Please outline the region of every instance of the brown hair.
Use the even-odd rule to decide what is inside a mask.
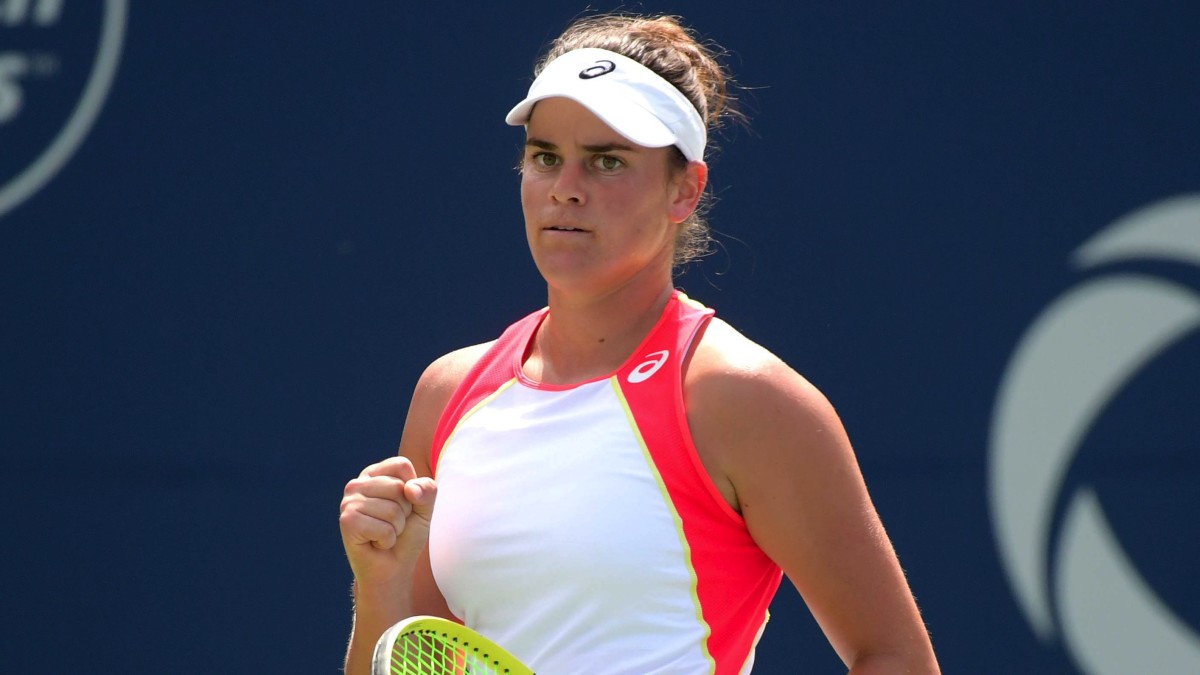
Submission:
[[[600,48],[626,56],[649,68],[676,87],[696,108],[711,134],[728,118],[741,118],[727,89],[731,80],[719,60],[724,52],[711,42],[702,43],[674,16],[648,17],[630,14],[602,14],[577,19],[554,41],[535,67],[535,77],[552,60],[569,51],[582,48]],[[676,239],[674,265],[678,268],[709,253],[712,237],[705,215],[712,199],[707,191],[695,212],[683,222]],[[687,160],[677,148],[673,148],[673,165],[678,170],[686,166]]]

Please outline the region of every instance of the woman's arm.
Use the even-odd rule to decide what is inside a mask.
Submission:
[[[429,366],[418,381],[409,409],[397,456],[369,466],[345,487],[339,522],[343,543],[354,577],[354,620],[344,666],[347,674],[368,673],[375,641],[390,626],[409,615],[424,614],[453,618],[433,578],[427,546],[430,521],[437,491],[429,460],[435,429],[441,414],[459,382],[488,345],[479,345],[448,354]]]
[[[716,481],[733,500],[758,545],[780,565],[808,605],[836,652],[853,674],[940,673],[928,634],[890,541],[872,503],[850,443],[838,415],[821,392],[777,358],[719,321],[708,330],[689,367],[687,385],[688,416],[699,453]]]

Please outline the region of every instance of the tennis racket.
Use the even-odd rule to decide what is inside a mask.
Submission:
[[[456,622],[429,616],[415,616],[401,621],[387,630],[376,643],[372,665],[372,675],[534,675],[532,670],[491,640]]]

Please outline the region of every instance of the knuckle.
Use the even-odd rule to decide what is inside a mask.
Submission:
[[[343,508],[338,518],[340,530],[349,531],[355,530],[358,526],[358,515],[356,511],[352,509]]]
[[[362,477],[358,477],[347,482],[344,488],[343,494],[347,496],[357,493],[361,491],[366,481]]]

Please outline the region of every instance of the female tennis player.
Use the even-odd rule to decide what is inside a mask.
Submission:
[[[520,195],[530,252],[547,285],[548,306],[516,322],[496,340],[450,353],[431,364],[417,383],[397,456],[368,467],[346,486],[339,525],[354,578],[355,618],[346,660],[346,673],[367,673],[375,640],[392,624],[415,613],[456,619],[487,636],[541,674],[747,673],[783,574],[795,586],[851,674],[938,673],[935,654],[900,565],[870,498],[842,423],[826,398],[792,368],[673,287],[673,270],[705,243],[706,229],[696,214],[705,193],[707,133],[726,112],[726,77],[714,54],[673,18],[606,15],[577,21],[551,45],[525,98],[508,113],[507,123],[525,128]]]

